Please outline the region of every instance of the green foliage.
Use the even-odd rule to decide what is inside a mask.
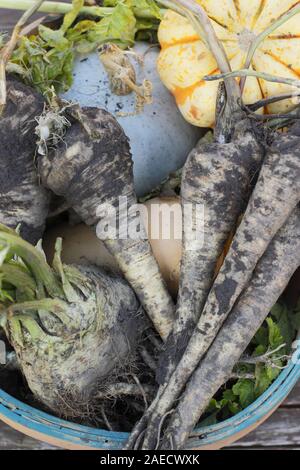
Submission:
[[[153,41],[156,37],[156,33],[161,16],[160,10],[154,0],[104,0],[104,6],[112,7],[111,12],[101,19],[79,19],[79,13],[85,1],[81,0],[73,0],[73,9],[65,15],[61,27],[57,30],[41,25],[37,35],[22,38],[11,59],[10,67],[19,73],[27,84],[32,85],[49,99],[53,96],[53,92],[63,92],[68,90],[72,84],[72,75],[75,53],[88,53],[105,43],[114,43],[123,49],[134,45],[135,40],[146,40]]]
[[[277,378],[281,371],[287,363],[287,357],[291,352],[291,346],[300,328],[300,298],[297,306],[293,309],[289,309],[284,303],[278,302],[272,309],[269,316],[261,327],[257,332],[251,343],[245,352],[244,356],[251,359],[243,364],[243,359],[235,368],[234,373],[242,378],[230,380],[217,394],[211,401],[203,420],[200,422],[201,426],[211,425],[223,420],[234,415],[247,407],[269,388],[273,381]]]
[[[132,46],[134,43],[136,31],[136,19],[132,9],[126,3],[118,2],[110,16],[104,18],[94,25],[93,29],[87,32],[87,38],[90,43],[100,45],[107,42],[111,43],[111,42],[115,43],[121,47],[125,47]]]

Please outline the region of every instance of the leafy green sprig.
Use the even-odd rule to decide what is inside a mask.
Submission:
[[[8,69],[20,74],[25,82],[34,87],[50,100],[53,90],[57,93],[67,91],[72,84],[73,79],[72,75],[75,55],[89,53],[105,43],[113,43],[124,49],[132,47],[136,40],[155,40],[156,34],[162,14],[155,0],[104,0],[105,17],[101,18],[93,16],[89,17],[81,14],[84,4],[84,0],[72,0],[72,10],[65,14],[61,27],[57,29],[53,29],[44,25],[40,25],[37,34],[22,37],[12,56]],[[103,11],[99,7],[99,12]]]

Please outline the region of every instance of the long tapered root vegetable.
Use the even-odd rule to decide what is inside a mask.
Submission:
[[[148,427],[144,440],[145,448],[151,448],[148,438],[158,426],[162,416],[158,410],[160,403],[159,397],[163,391],[182,356],[197,323],[213,281],[218,259],[222,252],[225,244],[247,204],[251,191],[251,184],[254,174],[259,170],[264,151],[258,140],[253,127],[238,105],[240,94],[234,81],[228,80],[225,84],[227,95],[223,86],[219,89],[217,106],[218,110],[217,124],[213,143],[200,143],[189,156],[184,168],[181,189],[182,206],[183,212],[188,205],[195,209],[201,205],[204,209],[203,238],[195,234],[194,226],[200,227],[197,215],[189,220],[185,217],[183,231],[183,250],[179,293],[173,329],[161,358],[157,374],[157,378],[161,386],[156,398],[156,402],[137,425],[128,442],[128,448],[134,444],[135,438],[148,421]],[[216,38],[205,12],[196,5],[197,23],[205,29],[210,47],[214,51],[222,69],[228,69],[227,59]]]
[[[182,448],[185,444],[186,440],[208,405],[210,400],[224,383],[230,378],[233,368],[237,362],[282,292],[285,288],[293,274],[300,265],[300,206],[298,205],[285,224],[275,237],[257,266],[250,282],[208,352],[189,382],[176,410],[171,416],[170,422],[161,445],[162,449],[175,449]]]
[[[114,381],[113,377],[126,372],[133,361],[137,345],[143,330],[147,324],[142,308],[133,291],[123,278],[103,271],[95,266],[62,265],[60,257],[61,253],[61,239],[57,241],[56,252],[52,268],[47,264],[41,252],[12,232],[1,226],[0,235],[1,252],[7,256],[0,266],[1,281],[10,296],[0,305],[1,324],[17,354],[18,360],[29,387],[37,399],[57,414],[70,418],[89,417],[91,420],[96,412],[96,399],[98,394]]]
[[[189,156],[183,172],[181,191],[181,199],[183,208],[188,205],[195,207],[202,205],[204,209],[203,236],[191,241],[191,225],[194,221],[186,222],[183,228],[183,253],[181,265],[181,274],[175,324],[166,346],[166,351],[161,360],[158,375],[159,382],[163,383],[181,357],[186,347],[190,335],[194,329],[201,313],[214,278],[217,261],[223,250],[232,230],[236,225],[239,217],[245,209],[251,192],[251,185],[254,175],[259,169],[263,154],[263,149],[258,142],[247,118],[237,124],[231,142],[224,144],[215,143],[199,145]]]
[[[63,196],[69,204],[87,225],[98,226],[97,233],[99,238],[103,237],[104,242],[109,251],[113,254],[126,278],[134,289],[148,314],[163,339],[168,337],[173,323],[174,307],[173,302],[165,286],[157,264],[153,256],[148,240],[142,237],[130,237],[127,231],[123,232],[122,228],[111,234],[100,234],[99,225],[105,216],[112,218],[108,225],[113,228],[117,218],[119,227],[123,227],[123,223],[127,216],[119,210],[119,196],[126,198],[126,205],[128,209],[128,226],[142,226],[139,211],[129,211],[137,202],[133,184],[132,162],[128,140],[122,129],[113,116],[103,110],[96,108],[82,108],[76,107],[66,109],[65,113],[71,125],[64,138],[55,148],[49,149],[47,155],[39,157],[39,171],[44,185],[58,195]]]
[[[249,281],[256,265],[266,250],[272,239],[285,222],[300,200],[300,169],[299,146],[299,127],[296,123],[289,133],[278,135],[266,157],[255,188],[242,221],[237,231],[223,265],[212,287],[199,320],[186,349],[177,367],[163,391],[152,415],[151,423],[145,438],[146,446],[151,446],[155,438],[154,433],[155,426],[172,407],[192,374],[207,351],[238,298]]]
[[[42,113],[44,105],[43,98],[33,90],[10,76],[7,81],[7,100],[5,108],[0,120],[0,222],[15,228],[19,225],[22,236],[30,241],[37,242],[43,232],[46,217],[48,212],[49,192],[40,185],[35,166],[35,142],[34,129],[36,125],[35,118]]]
[[[241,97],[234,81],[230,80],[219,88],[217,107],[218,108],[217,123],[213,142],[198,145],[189,155],[183,171],[181,191],[182,208],[184,213],[186,207],[193,207],[196,214],[188,220],[185,218],[183,228],[183,251],[178,301],[176,311],[176,320],[164,354],[161,360],[158,378],[159,383],[166,383],[182,355],[201,313],[214,278],[217,262],[232,231],[245,208],[251,192],[254,173],[259,171],[264,152],[262,145],[258,143],[256,130],[245,114],[241,110],[237,102]],[[200,11],[197,20],[200,26],[206,27],[208,40],[212,50],[215,50],[221,68],[228,68],[227,60],[211,30],[212,28],[204,12]],[[201,207],[204,211],[204,221],[198,220],[202,213],[196,209]]]

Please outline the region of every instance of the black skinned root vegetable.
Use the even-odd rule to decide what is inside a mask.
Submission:
[[[300,206],[298,205],[285,224],[272,241],[256,268],[252,278],[208,352],[189,382],[177,408],[172,415],[161,445],[160,449],[175,449],[182,448],[212,398],[219,389],[230,377],[233,369],[258,329],[285,288],[293,274],[300,265]]]
[[[275,140],[265,159],[255,188],[250,199],[246,212],[237,231],[223,265],[212,287],[198,323],[193,333],[183,356],[158,400],[151,418],[145,438],[145,447],[151,446],[155,437],[155,428],[165,414],[170,410],[192,374],[207,351],[238,298],[249,281],[256,266],[272,239],[285,222],[300,200],[300,155],[299,126],[297,124],[286,134],[279,134]]]
[[[258,142],[256,130],[239,105],[241,98],[240,90],[235,81],[228,80],[220,86],[217,101],[217,121],[213,142],[200,143],[189,155],[183,171],[181,187],[181,197],[183,213],[187,204],[195,208],[201,204],[204,208],[203,240],[199,235],[193,239],[196,227],[201,227],[201,222],[197,224],[198,210],[191,220],[184,219],[183,236],[183,249],[179,292],[173,328],[160,359],[157,375],[157,380],[161,385],[155,402],[159,403],[159,397],[169,380],[184,352],[201,314],[214,278],[218,260],[230,236],[246,206],[250,195],[255,174],[259,171],[264,152],[263,146]],[[180,0],[179,4],[185,7],[185,13],[190,6],[198,18],[194,18],[193,25],[197,28],[200,24],[207,37],[207,42],[215,56],[221,70],[230,68],[227,58],[216,36],[207,16],[201,7],[193,1],[188,5]],[[127,448],[134,446],[136,437],[140,435],[149,420],[149,433],[159,426],[160,417],[153,421],[149,418],[156,406],[153,402],[151,407],[135,428],[127,444]],[[167,4],[172,8],[173,2]]]
[[[216,127],[213,142],[199,144],[189,155],[183,170],[181,189],[181,199],[183,210],[188,205],[204,207],[204,226],[197,222],[198,215],[184,221],[183,232],[183,249],[179,290],[174,326],[166,345],[166,350],[161,358],[157,379],[160,384],[166,384],[182,356],[204,306],[215,275],[217,261],[223,250],[225,244],[236,225],[239,217],[243,212],[249,199],[254,176],[259,170],[264,153],[264,148],[258,141],[256,128],[240,107],[241,95],[237,83],[233,80],[227,80],[220,86],[217,101]],[[219,68],[224,70],[230,68],[226,55],[215,34],[209,19],[200,5],[192,1],[188,2],[180,0],[178,3],[195,15],[193,26],[203,29],[208,45],[215,55]],[[191,240],[195,232],[194,226],[203,231],[203,239],[198,235],[197,239]]]
[[[0,222],[15,229],[19,224],[21,236],[34,243],[38,241],[43,232],[49,204],[49,192],[40,185],[35,166],[35,147],[36,138],[34,131],[36,124],[35,118],[42,113],[44,106],[44,101],[41,95],[10,76],[7,81],[7,97],[6,104],[0,120]]]
[[[244,115],[244,119],[238,119],[230,141],[226,143],[213,142],[201,144],[192,151],[184,167],[181,188],[181,201],[183,208],[189,204],[204,206],[204,212],[203,243],[200,236],[198,241],[190,241],[191,226],[185,223],[183,229],[183,254],[181,264],[181,273],[175,325],[166,345],[166,350],[161,359],[157,378],[160,383],[164,383],[170,376],[185,350],[189,339],[198,321],[206,300],[214,278],[217,262],[232,231],[246,207],[251,192],[254,176],[259,170],[264,151],[258,142],[255,133],[248,118]]]
[[[57,239],[56,250],[52,268],[47,264],[42,252],[23,240],[11,231],[0,225],[1,264],[0,268],[2,301],[0,305],[0,321],[12,346],[16,352],[21,369],[34,396],[55,413],[68,418],[80,418],[88,416],[91,420],[97,409],[97,395],[111,383],[117,375],[124,373],[130,369],[143,329],[147,326],[146,318],[135,294],[126,281],[115,275],[105,272],[94,266],[62,265],[61,260],[61,239]]]
[[[96,108],[88,108],[70,107],[65,110],[65,114],[71,125],[62,141],[54,148],[50,148],[47,154],[39,158],[39,172],[44,185],[58,195],[64,197],[69,205],[73,208],[85,223],[96,228],[101,218],[99,207],[109,206],[116,209],[120,224],[124,216],[118,212],[120,196],[127,198],[127,208],[131,207],[137,203],[133,182],[132,160],[128,140],[122,129],[113,116],[103,110]],[[174,307],[173,302],[165,286],[157,264],[153,256],[149,242],[145,239],[135,239],[120,231],[115,237],[105,237],[104,243],[108,249],[115,257],[123,273],[135,291],[145,309],[162,338],[166,339],[171,329],[173,323]],[[140,225],[140,213],[136,212],[129,217],[128,224]]]

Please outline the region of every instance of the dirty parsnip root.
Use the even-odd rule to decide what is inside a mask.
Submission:
[[[63,196],[67,202],[77,213],[86,224],[96,227],[101,220],[111,214],[111,227],[115,226],[115,214],[121,228],[127,213],[119,212],[119,196],[126,198],[128,209],[137,203],[133,182],[132,161],[128,140],[124,132],[113,116],[103,110],[96,108],[86,108],[72,107],[65,110],[65,115],[71,124],[63,140],[54,148],[49,148],[47,155],[39,156],[39,172],[44,185],[58,195]],[[173,323],[174,307],[173,302],[165,286],[157,264],[153,256],[148,240],[142,238],[136,239],[130,237],[119,228],[119,233],[114,233],[113,236],[100,234],[97,229],[98,236],[105,238],[104,242],[109,251],[114,255],[123,273],[137,294],[141,302],[162,338],[167,339]],[[138,211],[128,212],[128,225],[137,226],[142,225]]]
[[[34,243],[38,241],[42,235],[48,211],[49,199],[49,192],[41,186],[35,169],[35,144],[36,138],[34,131],[36,124],[35,118],[43,112],[44,104],[43,98],[32,89],[24,85],[16,79],[9,77],[7,83],[7,98],[5,108],[0,120],[0,222],[14,228],[20,225],[20,233],[26,239]]]
[[[162,436],[161,449],[178,449],[184,447],[186,441],[202,415],[205,411],[211,399],[219,389],[230,377],[233,369],[258,329],[285,288],[294,273],[300,264],[300,205],[292,213],[285,224],[279,231],[270,244],[267,250],[255,269],[252,279],[233,309],[230,316],[219,333],[210,349],[191,379],[175,411],[171,414],[169,424],[166,431]]]
[[[6,301],[1,303],[0,314],[1,325],[16,353],[21,369],[34,396],[55,413],[70,418],[88,418],[92,420],[97,410],[97,394],[115,380],[114,376],[124,373],[133,360],[138,341],[146,324],[142,309],[133,291],[123,278],[102,271],[96,267],[65,265],[61,263],[61,240],[57,239],[56,250],[52,268],[46,263],[43,253],[4,226],[0,226],[0,271],[2,288],[8,295]]]

